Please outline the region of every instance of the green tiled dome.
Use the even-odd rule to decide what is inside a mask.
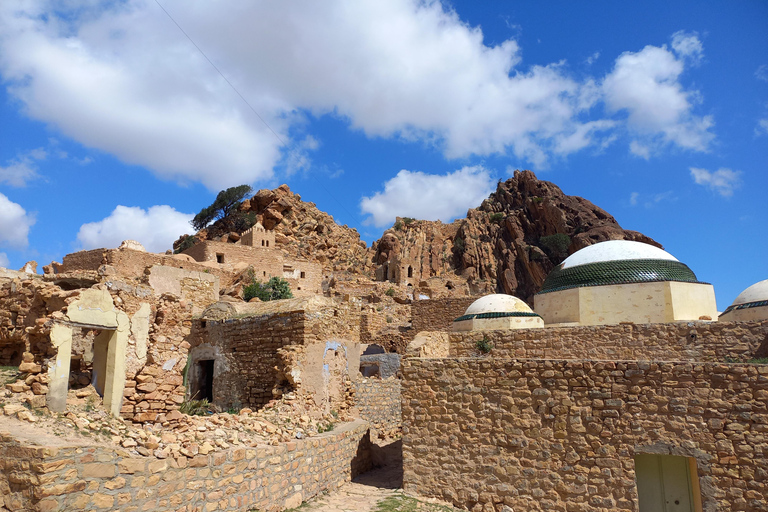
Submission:
[[[555,268],[547,277],[539,293],[544,293],[579,287],[665,281],[675,281],[695,283],[699,281],[688,266],[678,261],[655,259],[627,259],[595,262],[564,268],[562,264]]]

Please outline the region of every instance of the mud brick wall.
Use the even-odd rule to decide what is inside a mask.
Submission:
[[[383,380],[375,378],[364,378],[353,383],[354,395],[354,406],[358,417],[369,423],[374,434],[391,435],[399,433],[402,425],[401,404],[401,383],[399,379],[393,378]]]
[[[755,356],[761,344],[768,345],[768,322],[682,322],[662,324],[630,324],[605,326],[551,327],[536,329],[450,333],[450,356],[455,357],[468,357],[480,355],[475,344],[484,337],[494,345],[491,356],[498,357],[613,360],[709,361],[725,361],[729,358],[747,360]]]
[[[376,343],[379,331],[383,329],[386,326],[385,315],[375,314],[371,312],[363,312],[360,316],[360,343],[371,344]]]
[[[696,462],[704,511],[765,511],[768,507],[768,365],[700,363],[602,362],[548,360],[480,359],[406,359],[403,366],[403,413],[404,488],[407,492],[439,497],[472,511],[500,511],[504,504],[515,510],[536,511],[547,510],[633,512],[638,510],[634,456],[640,452],[693,457]]]
[[[106,249],[93,249],[95,250],[80,251],[64,256],[61,265],[56,267],[58,273],[70,272],[77,270],[96,270],[106,262]]]
[[[0,433],[0,510],[43,512],[62,510],[107,510],[130,512],[151,510],[159,512],[226,511],[256,510],[274,512],[293,507],[327,489],[332,490],[370,468],[368,428],[364,422],[358,421],[341,426],[326,434],[277,446],[240,447],[203,456],[162,459],[131,456],[127,451],[110,447],[43,447],[17,441],[8,433]]]
[[[450,331],[453,320],[463,315],[468,307],[478,298],[476,297],[461,297],[459,298],[448,298],[414,301],[412,305],[412,315],[413,319],[412,323],[414,335],[421,331]]]

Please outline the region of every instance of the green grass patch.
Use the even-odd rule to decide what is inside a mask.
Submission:
[[[379,502],[373,512],[454,512],[456,509],[447,506],[425,502],[411,497],[400,494],[401,495],[391,496]]]

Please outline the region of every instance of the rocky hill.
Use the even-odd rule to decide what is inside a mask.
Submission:
[[[400,218],[373,246],[375,263],[381,265],[396,261],[407,262],[421,279],[433,277],[450,277],[466,280],[472,294],[500,292],[514,295],[530,302],[550,271],[570,254],[584,247],[601,241],[622,239],[640,241],[661,247],[657,242],[638,232],[623,229],[610,214],[581,197],[565,195],[554,183],[538,180],[532,171],[516,171],[511,179],[499,183],[496,190],[478,208],[469,210],[466,218],[449,224]]]
[[[331,215],[319,210],[314,203],[301,201],[301,196],[292,192],[286,184],[273,190],[265,189],[260,190],[252,197],[243,201],[236,213],[217,221],[195,235],[198,240],[213,240],[236,241],[241,233],[258,221],[268,230],[274,230],[278,246],[291,256],[319,262],[330,271],[340,271],[351,272],[372,277],[373,268],[372,253],[355,229],[336,223]],[[183,237],[173,244],[177,250],[185,237]]]

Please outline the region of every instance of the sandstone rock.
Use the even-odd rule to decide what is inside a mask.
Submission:
[[[22,362],[19,366],[19,373],[27,373],[36,374],[42,371],[41,365],[36,364],[33,362]]]
[[[46,395],[48,392],[48,387],[38,382],[34,382],[31,387],[32,390],[35,395]]]

